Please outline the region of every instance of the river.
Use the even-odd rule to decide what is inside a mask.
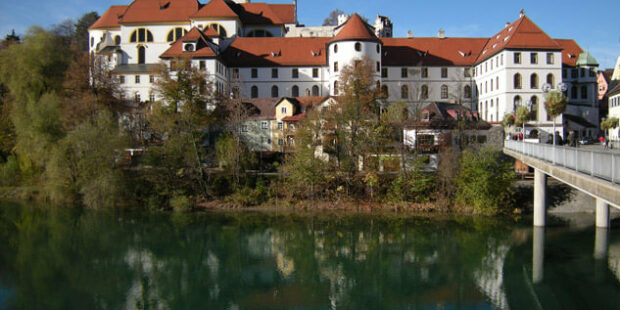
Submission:
[[[374,214],[245,212],[214,212],[187,214],[80,210],[75,208],[45,208],[34,205],[0,202],[0,309],[620,309],[620,230],[598,231],[594,227],[572,228],[561,220],[550,220],[550,228],[534,231],[528,219],[378,213]]]

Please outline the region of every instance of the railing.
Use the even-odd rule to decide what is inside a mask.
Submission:
[[[620,183],[620,153],[608,151],[594,150],[582,148],[568,147],[546,144],[531,143],[513,140],[506,140],[504,146],[506,149],[528,156],[549,162],[549,163],[596,177],[615,183]]]

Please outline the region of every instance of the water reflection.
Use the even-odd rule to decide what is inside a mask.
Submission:
[[[548,233],[529,230],[527,222],[520,226],[505,221],[471,217],[436,219],[417,217],[315,215],[311,216],[219,213],[202,215],[120,214],[109,212],[82,212],[74,210],[45,210],[20,206],[0,206],[0,309],[189,309],[410,309],[522,309],[537,305],[558,309],[548,296],[558,296],[557,288],[566,268],[592,270],[592,236],[586,232]],[[596,287],[618,295],[617,274],[620,248],[612,242],[620,240],[613,234],[603,234],[609,243],[609,269],[605,267]],[[581,281],[590,279],[586,272],[577,272],[574,276]],[[617,307],[618,303],[608,303],[606,309]],[[561,254],[578,253],[568,259]],[[585,298],[586,305],[596,302]]]

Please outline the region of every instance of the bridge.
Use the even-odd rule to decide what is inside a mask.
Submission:
[[[504,153],[520,161],[534,169],[534,226],[545,227],[546,200],[546,177],[550,176],[570,186],[586,193],[596,198],[596,227],[609,228],[609,214],[610,206],[620,209],[620,153],[609,151],[551,145],[510,140],[504,142]]]

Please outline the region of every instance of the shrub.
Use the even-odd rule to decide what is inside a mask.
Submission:
[[[169,201],[170,205],[175,212],[186,212],[191,210],[192,206],[190,199],[186,196],[182,194],[176,193]]]

